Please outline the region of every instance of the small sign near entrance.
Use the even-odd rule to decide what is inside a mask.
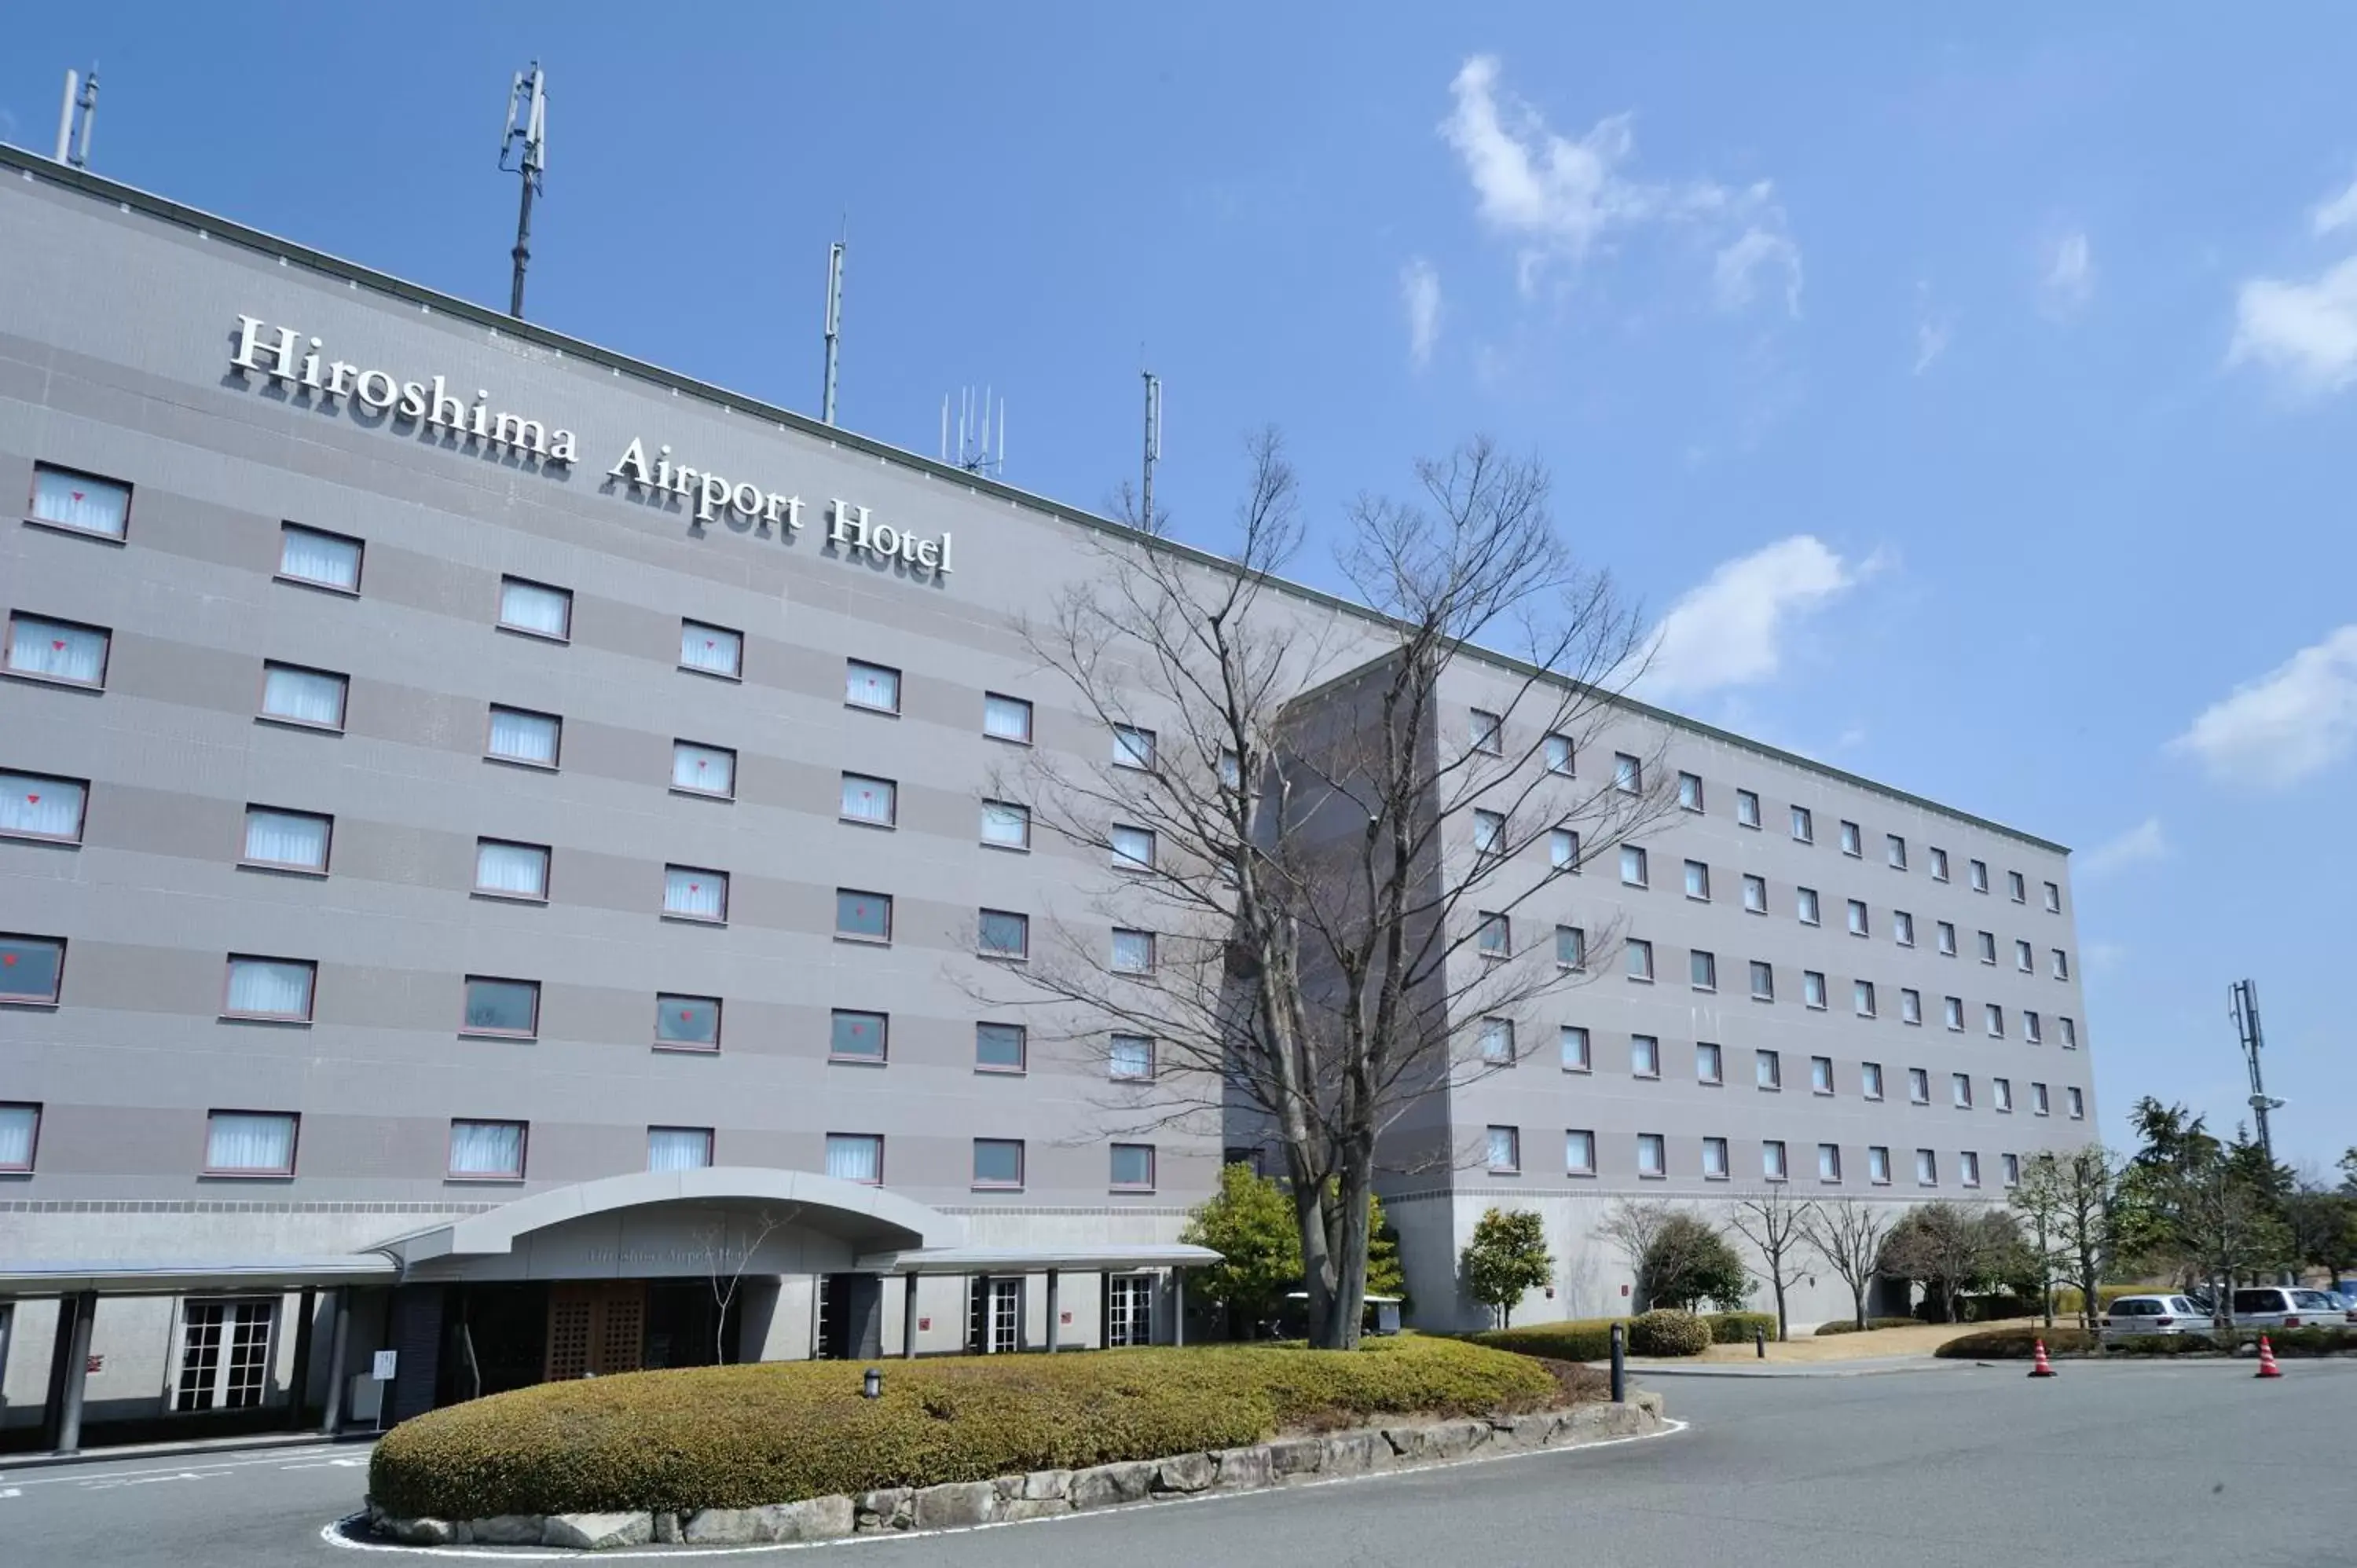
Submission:
[[[374,1352],[371,1377],[373,1380],[385,1383],[395,1380],[398,1351],[391,1349],[384,1349]]]

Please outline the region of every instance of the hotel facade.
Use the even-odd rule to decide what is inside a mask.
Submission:
[[[1015,622],[1098,572],[1117,524],[10,148],[0,152],[0,495],[21,499],[0,551],[0,1446],[381,1421],[543,1379],[729,1359],[1038,1350],[1165,1341],[1213,1326],[1185,1296],[1184,1222],[1239,1144],[1218,1125],[1109,1132],[1107,1098],[1152,1101],[1156,1042],[1033,1038],[1017,1011],[977,1001],[976,965],[1022,961],[1034,925],[1102,926],[1102,863],[1033,828],[1004,781],[1027,752],[1096,766],[1139,738],[1110,734],[1026,651]],[[1774,1181],[1804,1197],[2000,1199],[2026,1155],[2089,1141],[2095,1107],[2062,847],[1678,717],[1628,703],[1601,749],[1651,758],[1679,803],[1647,836],[1566,873],[1535,858],[1511,944],[1518,961],[1582,962],[1579,931],[1616,929],[1609,967],[1506,1023],[1510,1063],[1437,1101],[1458,1168],[1383,1182],[1421,1326],[1479,1322],[1455,1282],[1455,1254],[1492,1204],[1544,1214],[1558,1273],[1517,1319],[1627,1311],[1628,1265],[1593,1233],[1610,1199],[1636,1193],[1709,1204]],[[1501,659],[1457,662],[1441,691],[1443,731],[1476,746],[1521,674]],[[1796,1322],[1845,1315],[1847,1292],[1821,1270],[1796,1294]],[[1297,613],[1386,642],[1371,617],[1305,590]]]

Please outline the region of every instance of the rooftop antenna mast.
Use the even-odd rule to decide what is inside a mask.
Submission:
[[[969,473],[994,478],[1002,477],[1005,459],[1005,400],[985,388],[978,398],[969,386],[942,400],[940,458],[952,464]],[[957,405],[954,423],[952,416],[952,402]]]
[[[2268,1112],[2285,1106],[2284,1101],[2267,1096],[2264,1088],[2261,1062],[2263,1036],[2255,983],[2247,978],[2230,986],[2230,1007],[2247,1064],[2251,1093],[2247,1102],[2252,1109],[2258,1142],[2270,1165],[2273,1162]]]
[[[847,244],[847,225],[845,237],[831,245],[824,324],[824,362],[822,414],[823,422],[832,426],[835,421],[843,286]]]
[[[1162,392],[1159,377],[1148,371],[1142,371],[1145,392],[1143,465],[1140,526],[1151,532],[1155,528],[1154,489],[1155,473],[1160,456],[1162,424]]]
[[[55,148],[55,160],[76,168],[87,168],[99,89],[98,72],[94,64],[85,80],[70,68],[65,72],[64,88]],[[77,113],[80,116],[79,139],[74,135]]]
[[[513,79],[500,159],[500,168],[521,175],[522,190],[515,247],[511,252],[513,266],[510,315],[522,318],[525,276],[530,256],[530,228],[533,199],[543,188],[545,165],[545,79],[536,60],[527,71],[517,73]]]

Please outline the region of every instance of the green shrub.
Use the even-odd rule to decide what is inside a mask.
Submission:
[[[1675,1357],[1701,1354],[1713,1341],[1712,1326],[1695,1314],[1671,1309],[1657,1309],[1636,1316],[1630,1322],[1628,1339],[1631,1353],[1641,1356]]]
[[[1710,1328],[1714,1344],[1748,1344],[1753,1341],[1755,1331],[1762,1333],[1770,1340],[1777,1338],[1778,1325],[1774,1313],[1733,1311],[1706,1315],[1704,1319]]]
[[[1610,1353],[1610,1325],[1626,1319],[1598,1318],[1523,1325],[1510,1329],[1486,1331],[1469,1336],[1472,1343],[1521,1355],[1578,1362],[1605,1359]]]
[[[1562,1401],[1559,1381],[1544,1365],[1456,1341],[1404,1335],[1344,1353],[1263,1345],[1141,1348],[1052,1357],[974,1357],[888,1364],[880,1400],[861,1398],[859,1363],[795,1362],[657,1371],[542,1385],[447,1408],[402,1423],[380,1442],[371,1464],[370,1494],[393,1515],[466,1519],[504,1514],[748,1507],[820,1495],[978,1479],[1042,1468],[1076,1467],[1258,1442],[1279,1431],[1342,1427],[1387,1414],[1465,1415],[1545,1408]]]
[[[1879,1316],[1867,1319],[1867,1329],[1880,1329],[1917,1326],[1917,1320],[1908,1316]],[[1813,1331],[1816,1337],[1859,1332],[1858,1326],[1854,1320],[1846,1319],[1821,1324]]]
[[[2230,1351],[2233,1342],[2233,1337],[2214,1337],[2208,1334],[2163,1335],[2159,1334],[2132,1334],[2108,1337],[2103,1342],[2105,1352],[2144,1356],[2214,1355]]]
[[[1933,1355],[1943,1358],[1972,1359],[2029,1359],[2033,1356],[2036,1343],[2042,1337],[2050,1355],[2083,1353],[2094,1348],[2095,1337],[2080,1329],[2061,1326],[2050,1330],[2030,1325],[1982,1330],[1953,1338],[1936,1348]]]

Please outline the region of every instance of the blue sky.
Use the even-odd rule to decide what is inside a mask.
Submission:
[[[849,225],[843,422],[930,453],[944,392],[988,382],[1006,396],[1009,480],[1092,506],[1135,471],[1141,363],[1168,387],[1163,495],[1185,529],[1211,538],[1232,494],[1243,432],[1282,426],[1322,518],[1362,489],[1404,488],[1412,458],[1483,431],[1552,465],[1560,528],[1671,628],[1656,685],[1674,706],[2072,844],[2104,1132],[2147,1091],[2235,1120],[2243,1090],[2225,986],[2244,974],[2261,983],[2279,1151],[2327,1164],[2357,1137],[2357,1064],[2335,996],[2357,870],[2357,547],[2347,495],[2357,349],[2357,11],[2317,6],[2256,28],[2195,7],[1987,8],[1932,24],[1867,11],[1449,5],[1360,13],[1212,4],[1185,7],[565,6],[563,11],[101,5],[25,8],[0,64],[0,137],[46,149],[66,66],[102,68],[97,170],[472,299],[504,301],[515,188],[492,162],[509,74],[537,55],[551,72],[551,174],[537,228],[529,314],[558,328],[814,412],[826,244]]]

